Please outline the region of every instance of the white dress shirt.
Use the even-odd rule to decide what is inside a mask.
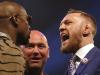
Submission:
[[[89,44],[79,49],[75,54],[76,55],[81,59],[79,60],[83,60],[84,58],[88,53],[94,46],[93,42],[92,44]],[[76,70],[78,67],[81,61],[77,62],[79,61],[75,62],[76,66],[76,68],[72,75],[75,75],[73,74],[77,71]]]

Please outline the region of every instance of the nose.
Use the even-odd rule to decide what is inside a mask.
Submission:
[[[59,28],[59,31],[62,32],[66,29],[65,25],[63,24],[61,24]]]
[[[38,55],[39,54],[39,50],[37,46],[36,45],[33,49],[33,55]]]

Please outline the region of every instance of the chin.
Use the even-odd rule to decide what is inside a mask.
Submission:
[[[64,54],[69,53],[73,53],[73,52],[70,46],[66,45],[68,46],[64,45],[66,46],[61,46],[61,48],[60,48],[62,53],[66,53]]]
[[[41,65],[37,64],[30,64],[29,67],[32,68],[41,68]]]

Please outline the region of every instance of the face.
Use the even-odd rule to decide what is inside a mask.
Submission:
[[[47,60],[49,55],[49,50],[47,40],[43,34],[39,32],[35,31],[37,32],[32,31],[34,32],[31,31],[29,40],[29,44],[26,46],[27,47],[23,49],[23,50],[27,64],[29,68],[39,68],[39,69],[43,68],[43,67]]]
[[[29,17],[24,9],[21,9],[20,14],[21,15],[17,16],[18,27],[17,28],[17,44],[20,44],[18,45],[23,44],[26,42],[29,35],[30,30],[29,32],[30,25],[29,27],[29,21],[30,17]],[[22,39],[23,39],[23,40],[22,41]]]
[[[60,30],[61,44],[61,52],[66,53],[72,53],[76,52],[79,48],[80,44],[82,40],[82,29],[84,21],[80,14],[81,13],[73,13],[66,15],[63,19],[60,24],[59,30]]]

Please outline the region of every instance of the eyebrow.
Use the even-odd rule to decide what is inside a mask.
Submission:
[[[61,21],[60,25],[66,21],[69,22],[68,20],[63,20],[65,21]]]

